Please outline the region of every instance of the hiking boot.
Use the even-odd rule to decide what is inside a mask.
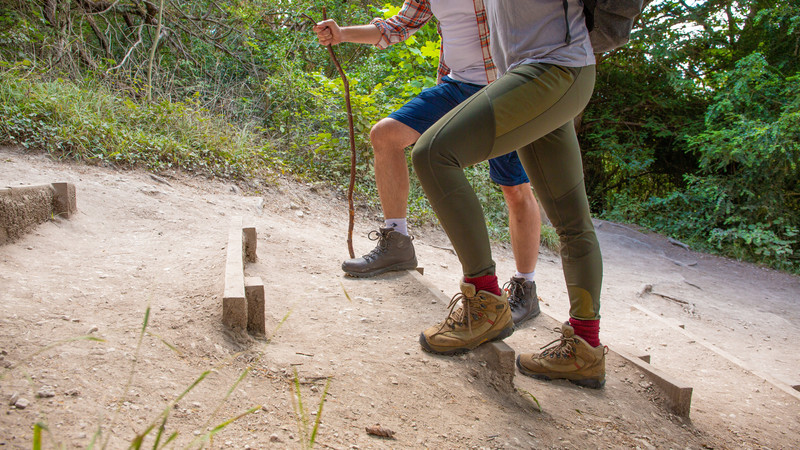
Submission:
[[[540,309],[538,297],[536,291],[536,286],[534,281],[528,281],[520,277],[512,277],[503,287],[508,294],[508,300],[512,315],[512,319],[515,325],[519,324],[530,318],[537,317],[540,313]]]
[[[561,337],[542,347],[543,351],[539,354],[520,354],[517,358],[516,364],[522,374],[543,380],[560,379],[566,379],[575,384],[586,387],[597,389],[603,387],[605,380],[605,356],[608,347],[602,346],[592,347],[581,337],[574,335],[574,328],[565,322],[559,331],[563,333]]]
[[[513,333],[514,326],[512,320],[506,292],[499,296],[483,291],[475,292],[475,286],[461,281],[461,293],[453,296],[449,305],[450,313],[444,321],[425,330],[420,336],[420,343],[423,349],[429,352],[446,355],[453,355],[471,350],[488,341],[502,340]],[[462,304],[456,309],[458,303]]]
[[[417,260],[412,242],[412,238],[394,230],[392,227],[382,228],[378,231],[372,230],[368,236],[370,240],[377,240],[378,244],[371,252],[361,257],[347,260],[342,263],[342,270],[347,274],[354,277],[371,277],[389,271],[409,270],[417,268]]]

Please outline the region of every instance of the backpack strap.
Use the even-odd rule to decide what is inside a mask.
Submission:
[[[562,0],[562,2],[564,10],[566,30],[565,42],[569,45],[571,43],[571,39],[570,26],[568,14],[568,0]]]

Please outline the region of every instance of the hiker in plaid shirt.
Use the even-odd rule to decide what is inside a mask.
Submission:
[[[420,136],[438,120],[497,77],[489,46],[489,32],[483,0],[442,0],[418,1],[406,0],[398,14],[387,19],[376,18],[366,25],[341,27],[333,20],[322,21],[313,28],[321,45],[334,45],[344,42],[371,44],[383,49],[407,39],[434,17],[439,21],[438,30],[442,40],[436,86],[425,90],[402,107],[374,125],[369,134],[374,151],[376,183],[386,224],[370,234],[379,243],[367,255],[342,262],[342,268],[348,275],[356,277],[371,277],[387,271],[415,269],[418,263],[406,222],[409,179],[405,149],[415,143]],[[517,271],[505,285],[514,323],[519,323],[540,313],[533,277],[538,256],[541,222],[539,208],[529,182],[515,151],[489,161],[491,179],[500,185],[509,210],[509,228]]]

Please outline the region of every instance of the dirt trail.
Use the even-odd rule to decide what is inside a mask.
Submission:
[[[7,414],[0,415],[0,447],[31,448],[33,423],[46,423],[45,443],[87,448],[99,426],[110,449],[126,446],[168,407],[167,433],[179,432],[173,446],[183,447],[224,421],[259,406],[215,435],[210,448],[299,448],[304,440],[293,409],[295,370],[300,383],[301,399],[312,421],[329,380],[316,447],[322,448],[794,448],[800,440],[800,395],[788,386],[800,384],[799,358],[792,344],[800,340],[800,278],[682,249],[662,237],[613,223],[596,221],[605,260],[601,338],[610,348],[651,355],[653,366],[695,388],[690,420],[673,417],[662,403],[660,392],[616,354],[608,358],[606,389],[593,391],[562,382],[547,383],[516,375],[513,387],[499,383],[478,356],[438,357],[422,352],[416,339],[422,329],[446,316],[446,305],[435,301],[409,273],[395,273],[364,281],[343,277],[338,265],[346,255],[346,201],[323,188],[282,180],[270,185],[242,186],[178,174],[162,173],[160,181],[141,171],[125,171],[52,161],[44,156],[0,148],[0,186],[68,181],[77,186],[79,212],[72,219],[44,223],[21,239],[0,249],[0,388]],[[267,287],[267,327],[274,331],[270,341],[237,341],[221,326],[221,298],[227,229],[231,216],[244,216],[255,222],[259,235],[258,263],[247,266],[247,275],[261,277]],[[535,274],[544,314],[520,328],[505,342],[518,352],[535,350],[557,336],[551,329],[567,316],[566,294],[558,256],[544,251]],[[414,229],[418,258],[427,278],[449,297],[456,292],[460,266],[443,233],[436,228]],[[365,234],[377,223],[362,209],[356,225],[355,248],[361,254],[372,247]],[[493,252],[502,279],[514,268],[509,247],[496,245]],[[369,436],[364,428],[378,424],[395,432],[393,440]],[[172,408],[170,404],[206,370],[206,377]],[[145,309],[151,307],[147,333],[138,345]],[[28,402],[26,409],[9,406],[10,397]],[[226,399],[226,394],[248,367],[249,372]],[[83,339],[64,341],[87,335],[104,339],[100,342]]]

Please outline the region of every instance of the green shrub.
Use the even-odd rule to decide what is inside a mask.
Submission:
[[[78,84],[63,80],[49,81],[32,76],[23,77],[13,69],[0,74],[0,142],[23,145],[27,148],[41,148],[58,157],[62,157],[130,166],[140,166],[155,170],[167,168],[179,168],[214,175],[240,178],[268,168],[269,162],[262,157],[270,152],[270,145],[257,134],[235,126],[203,109],[190,100],[186,102],[172,102],[165,100],[151,104],[143,104],[117,95],[92,81]]]

